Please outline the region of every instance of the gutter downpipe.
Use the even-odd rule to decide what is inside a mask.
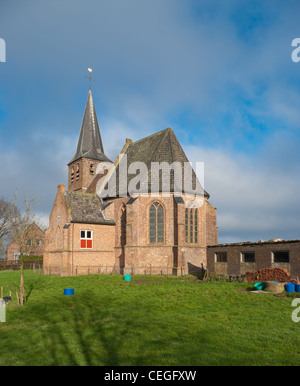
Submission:
[[[71,225],[73,225],[72,228],[72,276],[74,276],[73,267],[73,247],[74,233],[74,223]]]

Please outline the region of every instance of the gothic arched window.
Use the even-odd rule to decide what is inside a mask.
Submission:
[[[198,211],[199,210],[195,209],[195,219],[194,234],[194,242],[197,243],[198,243]]]
[[[186,208],[185,213],[185,239],[186,243],[198,243],[198,212],[197,208]]]
[[[121,242],[121,246],[127,245],[126,244],[126,221],[126,209],[125,205],[123,205],[121,211]]]
[[[155,202],[150,206],[149,213],[149,233],[150,243],[163,243],[164,241],[164,212],[163,208],[161,204],[157,202]]]
[[[188,221],[189,217],[189,210],[187,207],[185,210],[185,241],[188,242],[189,232],[189,225]]]
[[[193,214],[194,210],[192,209],[190,209],[190,214],[189,212],[190,218],[190,243],[193,243],[194,239],[194,218]]]

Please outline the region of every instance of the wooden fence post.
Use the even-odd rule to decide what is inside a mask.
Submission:
[[[15,286],[16,297],[18,306],[20,305],[18,293],[17,287]]]

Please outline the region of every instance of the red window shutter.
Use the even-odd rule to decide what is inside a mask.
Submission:
[[[92,240],[87,240],[87,248],[90,248],[91,250],[92,246]]]
[[[81,248],[86,248],[86,240],[81,240]]]

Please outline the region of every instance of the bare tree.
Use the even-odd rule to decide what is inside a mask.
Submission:
[[[10,238],[10,234],[12,222],[12,218],[16,216],[18,211],[18,208],[11,202],[7,201],[3,199],[0,199],[0,255],[3,255],[5,253],[6,245],[8,242]]]
[[[12,241],[16,242],[19,246],[21,255],[29,255],[32,249],[32,245],[29,241],[30,234],[32,230],[32,224],[37,221],[34,211],[36,207],[36,201],[35,197],[30,199],[26,197],[24,199],[21,203],[17,201],[17,197],[15,194],[13,201],[13,206],[21,208],[17,211],[11,212],[10,224],[10,230],[9,234]]]
[[[1,239],[9,234],[11,221],[10,222],[11,216],[11,212],[12,204],[9,202],[2,199],[0,199],[0,239]]]
[[[11,204],[13,208],[20,208],[17,210],[11,210],[9,218],[9,236],[11,240],[18,244],[21,255],[30,255],[31,250],[34,246],[32,242],[30,242],[32,235],[32,228],[33,224],[37,222],[36,216],[34,212],[36,205],[36,197],[29,199],[25,197],[22,202],[18,201],[16,193]],[[20,305],[24,305],[25,291],[24,284],[23,263],[23,259],[21,259],[21,265],[20,269],[21,273],[20,286],[20,298],[19,296]]]
[[[30,255],[36,246],[35,226],[41,227],[39,219],[35,216],[35,211],[37,204],[36,197],[29,199],[26,195],[23,200],[19,200],[16,193],[10,202],[0,199],[0,254],[5,246],[5,241],[7,238],[11,242],[15,242],[19,247],[20,255]],[[21,257],[21,268],[20,291],[19,304],[23,305],[25,296],[23,266],[23,260]],[[45,236],[42,243],[46,243],[46,238]]]

